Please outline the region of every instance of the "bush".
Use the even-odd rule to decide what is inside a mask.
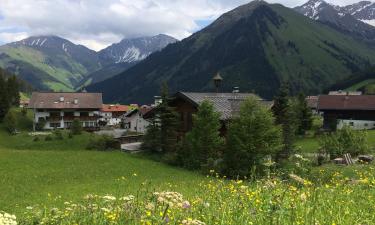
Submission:
[[[101,136],[95,135],[89,142],[86,148],[86,149],[91,150],[97,150],[102,151],[118,149],[120,144],[119,143],[119,142],[112,137],[107,135],[99,135]]]
[[[260,104],[258,100],[254,98],[248,98],[241,106],[239,117],[233,119],[229,125],[227,141],[227,147],[224,152],[225,173],[229,176],[234,177],[238,176],[243,177],[247,177],[256,173],[262,173],[265,169],[263,165],[264,159],[271,157],[271,159],[279,153],[282,149],[282,135],[280,126],[275,126],[275,120],[271,111],[264,106]]]
[[[344,127],[344,128],[333,133],[323,135],[323,136],[320,140],[320,145],[323,153],[329,154],[331,159],[344,156],[343,154],[349,153],[353,156],[357,156],[361,154],[365,153],[369,151],[369,147],[367,139],[367,132],[363,131],[356,131],[348,127]]]
[[[61,131],[62,130],[57,129],[53,132],[53,136],[54,135],[56,140],[63,140],[64,139],[63,134]]]
[[[307,176],[310,172],[313,166],[311,161],[301,155],[297,154],[294,154],[288,158],[289,159],[283,162],[281,171],[283,174],[281,175],[295,174],[303,177]]]
[[[40,139],[37,135],[36,137],[34,137],[33,141],[36,142],[40,141]]]
[[[8,132],[12,134],[16,132],[17,124],[17,118],[15,113],[12,109],[11,111],[10,109],[4,118],[3,123],[4,121],[4,125]]]
[[[26,117],[27,115],[27,111],[28,113],[27,107],[26,109],[25,107],[21,109],[21,112],[22,116]]]
[[[45,141],[52,141],[53,139],[51,135],[47,135],[45,138]]]
[[[46,122],[45,118],[39,118],[38,122],[36,123],[35,128],[37,131],[42,131],[44,128],[46,124]]]
[[[73,135],[80,135],[82,132],[82,124],[78,119],[74,119],[71,126],[70,131]]]

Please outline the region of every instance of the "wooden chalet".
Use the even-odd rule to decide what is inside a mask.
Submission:
[[[375,95],[323,95],[319,96],[318,105],[318,110],[323,113],[324,121],[324,129],[331,130],[335,129],[339,129],[345,125],[351,126],[355,129],[375,129]]]

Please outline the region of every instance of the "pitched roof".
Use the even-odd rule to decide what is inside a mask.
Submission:
[[[258,96],[254,94],[248,93],[205,93],[183,92],[176,93],[176,97],[181,97],[189,101],[197,107],[205,100],[210,101],[213,105],[215,110],[221,114],[221,120],[227,120],[231,118],[239,112],[241,103],[246,99],[250,97],[254,97],[263,103],[268,106],[272,106],[272,102],[265,101]]]
[[[129,107],[125,105],[109,105],[103,104],[101,111],[104,112],[125,112],[129,111]]]
[[[319,96],[318,106],[318,110],[375,110],[375,95],[341,95],[321,95],[323,96]]]
[[[132,116],[135,113],[140,112],[142,115],[143,116],[153,109],[153,107],[144,105],[142,106],[131,111],[130,111],[124,115],[124,117],[128,117]]]
[[[33,92],[31,97],[30,102],[28,107],[34,109],[101,109],[103,104],[102,99],[102,93],[81,93],[59,92],[49,92],[51,93],[43,92]]]

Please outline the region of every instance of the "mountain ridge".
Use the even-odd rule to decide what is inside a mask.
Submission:
[[[272,98],[281,83],[285,81],[290,81],[294,91],[305,91],[309,93],[316,93],[324,89],[326,84],[331,84],[375,62],[374,47],[354,39],[337,31],[326,25],[314,21],[294,11],[279,4],[269,4],[261,1],[257,1],[239,7],[224,14],[209,26],[178,43],[172,44],[161,51],[153,54],[143,61],[123,73],[105,81],[89,86],[86,90],[103,92],[105,100],[111,102],[135,102],[148,103],[152,101],[151,96],[157,95],[163,81],[167,81],[172,92],[179,91],[212,91],[212,76],[219,71],[224,79],[222,90],[229,91],[234,86],[239,86],[242,91],[254,91],[266,98]]]

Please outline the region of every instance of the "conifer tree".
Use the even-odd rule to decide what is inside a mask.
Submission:
[[[225,174],[232,177],[243,177],[252,175],[252,172],[259,173],[263,172],[262,164],[267,156],[273,157],[279,153],[282,147],[281,131],[280,126],[275,125],[275,119],[271,111],[264,106],[260,104],[258,100],[254,98],[248,98],[241,106],[239,117],[232,120],[229,126],[227,138],[227,148],[225,148],[224,154]]]
[[[275,119],[276,124],[281,125],[282,128],[283,150],[278,153],[277,160],[279,161],[288,158],[292,154],[294,146],[296,125],[296,114],[291,102],[289,94],[289,85],[284,83],[281,87],[277,96],[275,96],[274,105],[272,109],[276,120]]]
[[[224,143],[224,139],[220,135],[220,114],[214,111],[213,105],[207,101],[203,101],[199,107],[196,115],[193,115],[193,126],[191,131],[187,133],[184,141],[184,145],[179,154],[180,157],[183,162],[184,166],[191,169],[199,169],[203,166],[210,166],[208,161],[212,161],[218,159],[220,153],[223,148]],[[213,169],[212,167],[207,169]]]
[[[7,80],[7,92],[9,100],[9,104],[12,106],[14,106],[18,107],[20,104],[20,95],[19,84],[17,79],[15,75],[11,75]]]
[[[165,153],[170,153],[175,152],[177,148],[178,126],[178,115],[175,111],[170,105],[171,99],[169,96],[168,87],[166,83],[163,83],[161,91],[161,99],[162,101],[158,107],[159,118],[160,122],[160,144],[161,150]]]
[[[7,90],[8,90],[7,85],[7,83],[5,79],[4,73],[1,69],[0,74],[0,120],[1,122],[9,110],[10,106]]]
[[[313,119],[312,116],[312,112],[310,108],[309,108],[306,100],[306,96],[302,93],[300,93],[297,98],[297,104],[296,108],[297,112],[296,111],[298,123],[298,128],[297,130],[298,134],[303,135],[309,130],[312,128]]]

